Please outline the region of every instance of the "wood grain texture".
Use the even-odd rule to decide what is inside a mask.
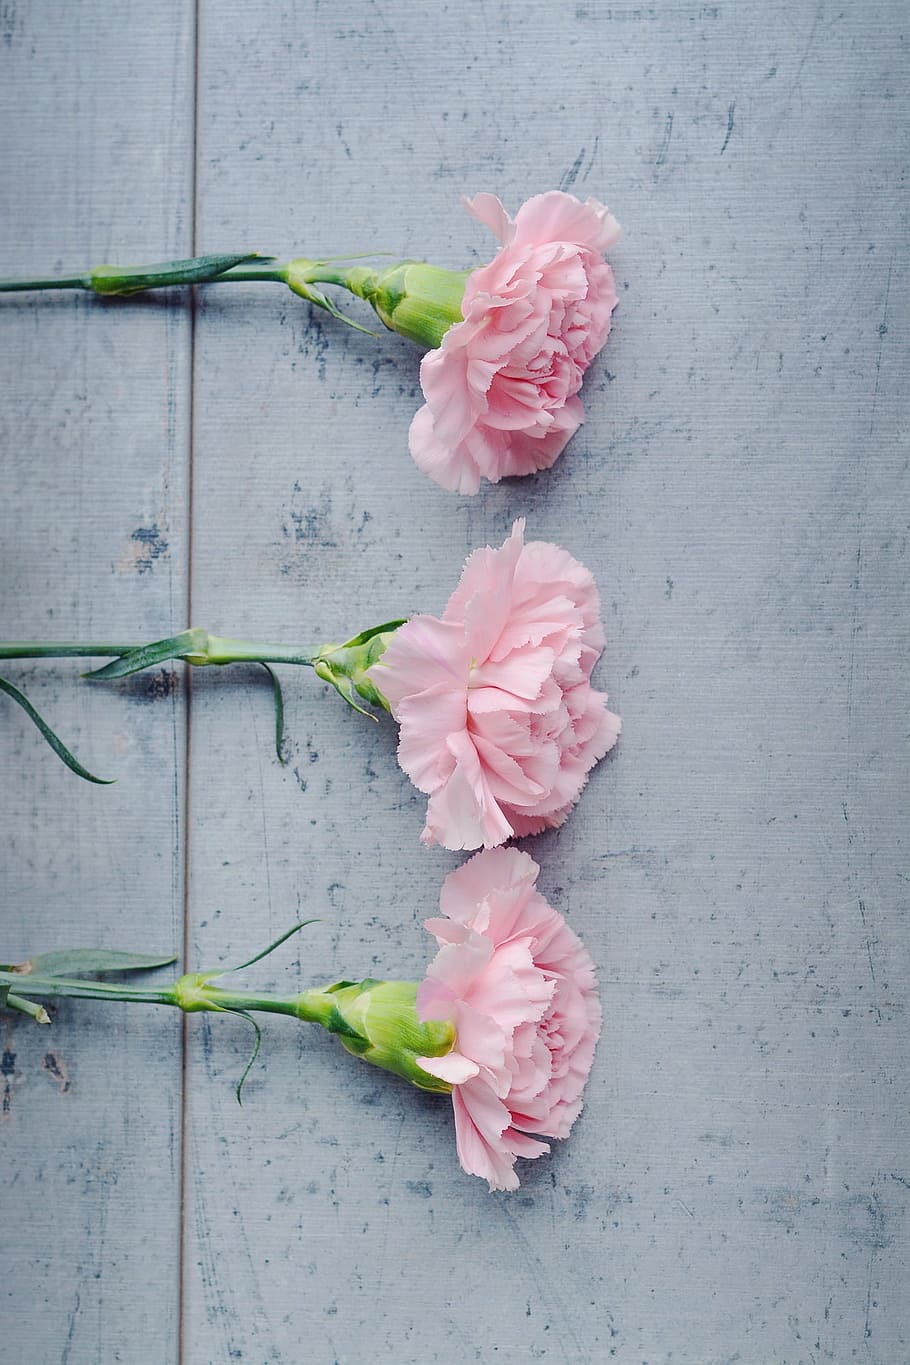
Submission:
[[[112,631],[153,637],[186,612],[190,338],[187,308],[159,300],[120,306],[51,294],[4,297],[0,310],[3,394],[0,404],[3,638],[107,638]],[[62,1004],[50,1029],[4,1017],[1,1138],[7,1195],[2,1260],[4,1360],[95,1362],[175,1359],[178,1339],[181,1136],[180,1022],[161,1013]],[[103,260],[188,254],[191,244],[193,30],[182,4],[71,6],[41,2],[3,7],[0,58],[3,137],[3,274],[32,271],[38,263],[72,271]],[[79,661],[10,665],[5,669],[91,768],[117,785],[91,789],[64,769],[15,706],[4,703],[1,715],[3,950],[13,961],[58,945],[110,944],[165,951],[182,947],[186,701],[180,678],[163,671],[103,690],[79,683]]]
[[[146,422],[135,420],[136,367],[166,354],[185,423],[190,379],[186,306],[21,305],[0,315],[17,362],[12,447],[9,613],[23,623],[46,609],[56,580],[83,633],[96,620],[184,626],[183,569],[191,542],[192,623],[230,634],[324,641],[410,610],[441,610],[467,550],[503,538],[515,515],[589,564],[601,586],[610,644],[597,674],[624,718],[624,735],[563,830],[528,842],[547,894],[567,912],[601,967],[606,1024],[583,1118],[563,1149],[525,1169],[519,1194],[494,1196],[457,1169],[448,1106],[357,1065],[325,1038],[276,1021],[239,1109],[232,1092],[250,1041],[239,1020],[188,1021],[182,1360],[483,1362],[898,1362],[910,1360],[906,1041],[907,1037],[906,432],[907,213],[900,186],[908,154],[907,59],[898,0],[845,10],[822,3],[675,6],[502,4],[300,3],[252,13],[232,0],[200,0],[195,249],[317,253],[378,247],[459,267],[484,260],[491,241],[459,208],[458,195],[491,188],[510,205],[554,185],[607,200],[627,231],[613,258],[622,297],[610,343],[585,382],[587,422],[552,472],[458,499],[424,480],[406,454],[407,425],[419,400],[416,352],[403,340],[358,336],[269,285],[210,289],[198,303],[193,351],[192,536],[176,497],[189,478],[190,440],[150,441],[168,386],[148,390]],[[189,965],[236,962],[301,916],[323,917],[250,979],[308,983],[347,973],[420,975],[430,947],[421,925],[455,856],[418,847],[423,803],[394,764],[394,728],[360,719],[310,676],[285,669],[289,765],[273,759],[268,680],[238,668],[193,676],[188,771]],[[180,911],[173,850],[183,796],[164,790],[182,697],[139,710],[133,688],[99,698],[29,670],[32,690],[99,766],[112,721],[145,754],[112,792],[76,793],[13,718],[2,733],[31,796],[6,796],[23,945],[79,930],[85,903],[101,929],[143,874],[145,899],[121,917],[140,949]],[[128,1318],[155,1318],[179,1256],[180,1226],[162,1146],[180,1099],[174,1020],[134,1020],[112,1040],[74,1007],[59,1020],[97,1095],[129,1105],[109,1143],[162,1183],[117,1242],[127,1269],[98,1252],[101,1201],[36,1181],[40,1140],[65,1102],[42,1076],[17,1095],[16,1182],[66,1249],[84,1242],[103,1272],[93,1285],[41,1263],[49,1308],[16,1319],[48,1360],[116,1359]],[[62,156],[47,184],[30,180],[34,126],[3,190],[41,237],[22,246],[21,268],[58,251],[65,216],[79,257],[107,221],[144,251],[186,205],[186,159],[152,169],[132,207],[123,185],[149,127],[141,100],[108,155]],[[114,546],[148,520],[145,479],[156,489],[169,450],[169,598],[160,566],[116,580]],[[182,157],[193,125],[165,62],[147,73]],[[40,352],[61,345],[57,386],[38,412],[17,397]],[[77,1287],[112,1337],[65,1339]],[[103,405],[69,418],[61,385],[75,365]],[[10,50],[19,99],[59,68]],[[71,1157],[88,1161],[99,1124],[83,1088]],[[63,99],[110,99],[77,62]],[[94,447],[114,441],[131,451],[116,472]],[[50,863],[42,837],[49,811],[60,830]],[[79,549],[49,561],[40,547],[67,538]],[[102,387],[115,359],[127,368],[116,392]],[[90,140],[84,103],[67,136]]]

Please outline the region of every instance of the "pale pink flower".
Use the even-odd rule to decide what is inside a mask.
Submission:
[[[488,1179],[491,1189],[516,1189],[520,1183],[514,1170],[515,1158],[541,1156],[550,1146],[529,1134],[565,1139],[582,1107],[582,1096],[602,1023],[593,964],[580,940],[535,888],[539,867],[528,855],[511,848],[484,851],[447,877],[440,896],[443,918],[425,921],[441,947],[418,991],[417,1008],[421,1021],[439,1020],[455,1025],[454,1049],[443,1057],[421,1057],[416,1060],[426,1072],[452,1085],[458,1157],[465,1171]]]
[[[469,275],[461,306],[464,320],[447,330],[439,347],[424,356],[419,372],[426,403],[413,418],[409,436],[410,451],[419,467],[443,487],[464,493],[477,493],[482,476],[492,482],[550,467],[584,418],[579,392],[585,370],[607,339],[617,298],[613,274],[602,253],[620,238],[621,229],[605,207],[593,199],[583,203],[567,193],[552,191],[528,199],[512,221],[495,195],[483,193],[464,201],[470,212],[496,234],[504,245],[493,261]]]
[[[427,615],[415,616],[395,631],[381,659],[367,673],[400,724],[398,761],[416,786],[429,797],[423,842],[455,849],[490,847],[561,824],[575,803],[592,767],[617,741],[621,720],[606,708],[607,696],[591,687],[590,674],[605,645],[598,595],[591,573],[561,548],[541,542],[523,543],[524,522],[519,519],[501,549],[482,548],[472,553],[441,619]]]

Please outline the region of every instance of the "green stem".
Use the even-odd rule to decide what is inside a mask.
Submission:
[[[257,252],[226,255],[210,255],[138,266],[102,265],[76,276],[34,279],[9,279],[0,281],[0,292],[19,292],[27,290],[67,289],[79,288],[100,295],[127,295],[151,289],[206,283],[220,278],[230,270],[260,258]],[[255,275],[250,278],[275,278],[283,282],[282,268],[274,266],[269,258],[262,258],[270,263],[262,267],[271,273],[265,276]]]
[[[101,657],[120,656],[140,647],[137,643],[123,644],[113,644],[107,643],[91,644],[71,642],[0,642],[0,659],[27,658],[86,657]]]
[[[76,276],[39,279],[14,279],[0,280],[0,292],[15,292],[54,289],[92,289],[90,276]]]
[[[17,972],[0,972],[0,988],[9,987],[14,991],[44,998],[82,998],[168,1005],[178,1005],[175,988],[155,989],[127,987],[120,984],[61,977],[43,976]]]
[[[319,649],[303,649],[299,646],[268,643],[263,644],[247,641],[208,635],[205,663],[221,665],[237,662],[280,663],[313,666],[320,653]]]
[[[226,989],[209,984],[215,974],[201,973],[187,974],[168,987],[154,988],[133,987],[100,981],[0,971],[0,990],[5,987],[26,992],[29,997],[89,999],[170,1006],[182,1009],[185,1013],[238,1011],[280,1014],[324,1025],[331,1012],[332,1002],[320,989],[311,989],[292,996],[276,996]]]
[[[287,284],[287,266],[273,265],[260,267],[250,266],[233,269],[217,277],[212,283],[235,282],[273,282]]]
[[[32,1018],[39,1024],[50,1024],[50,1018],[42,1006],[10,992],[6,998],[6,1006]]]
[[[283,663],[313,666],[320,654],[319,649],[269,643],[260,644],[256,642],[215,636],[203,631],[185,632],[183,637],[173,637],[181,644],[167,657],[180,658],[193,666],[222,665],[237,662]],[[0,659],[84,657],[122,657],[151,647],[138,643],[16,641],[0,643]]]

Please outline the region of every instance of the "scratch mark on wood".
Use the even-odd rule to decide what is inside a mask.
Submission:
[[[587,147],[582,146],[572,166],[561,177],[559,188],[563,191],[569,191],[579,178],[580,173],[581,182],[585,183],[589,177],[599,149],[599,134],[595,136],[591,152],[583,172],[581,173]]]
[[[575,184],[582,166],[586,149],[583,145],[571,168],[565,172],[561,178],[559,188],[563,191],[568,191]]]
[[[66,1365],[70,1358],[76,1327],[81,1306],[81,1298],[78,1288],[75,1292],[74,1304],[70,1317],[69,1325],[61,1358],[61,1365]]]
[[[877,996],[877,984],[872,953],[872,944],[871,937],[867,935],[865,943],[873,989],[873,1003],[877,1021],[880,1025],[882,1021],[882,1015]],[[863,926],[866,927],[865,905],[863,899],[858,897],[858,903]]]
[[[656,162],[656,166],[660,167],[666,164],[669,149],[672,135],[673,123],[673,113],[668,113],[666,119],[663,141]]]
[[[888,334],[887,317],[894,258],[892,254],[889,264],[881,322],[878,327],[879,342],[876,360],[875,381],[872,400],[869,428],[869,435],[872,435],[874,427],[877,403],[880,389],[880,374],[884,337]]]
[[[728,110],[726,134],[722,145],[720,154],[723,155],[727,148],[734,128],[734,115],[736,102],[734,100],[729,106]]]
[[[876,1250],[874,1246],[870,1250],[867,1283],[867,1287],[864,1318],[864,1339],[868,1340],[872,1334],[870,1320],[872,1304],[872,1287],[874,1266]]]

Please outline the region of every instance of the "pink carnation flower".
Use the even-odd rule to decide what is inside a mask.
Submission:
[[[417,1010],[422,1021],[451,1021],[457,1034],[453,1050],[442,1057],[418,1057],[418,1063],[426,1072],[452,1085],[458,1157],[465,1171],[488,1179],[491,1189],[516,1189],[520,1183],[514,1169],[516,1157],[540,1157],[550,1147],[528,1134],[565,1138],[582,1108],[582,1096],[602,1022],[593,964],[581,941],[535,889],[539,867],[529,856],[513,848],[482,852],[446,878],[441,895],[442,918],[425,922],[441,946],[417,994]]]
[[[461,306],[464,320],[448,329],[440,346],[423,357],[419,374],[426,403],[414,417],[409,434],[410,451],[419,467],[446,489],[476,494],[482,476],[492,482],[550,467],[583,420],[583,406],[578,394],[586,368],[607,340],[617,299],[613,273],[601,254],[620,238],[620,228],[604,206],[592,199],[583,204],[572,195],[553,191],[528,199],[512,222],[497,197],[484,193],[464,201],[469,211],[497,235],[504,246],[492,262],[469,275]]]
[[[397,629],[369,677],[386,699],[400,727],[398,761],[416,786],[429,797],[423,842],[453,849],[493,848],[513,836],[530,835],[561,824],[576,802],[592,767],[617,741],[621,720],[606,708],[607,696],[591,687],[590,674],[605,645],[598,595],[591,573],[561,548],[541,542],[523,543],[524,522],[519,519],[501,549],[482,548],[471,554],[442,618],[419,614]]]

